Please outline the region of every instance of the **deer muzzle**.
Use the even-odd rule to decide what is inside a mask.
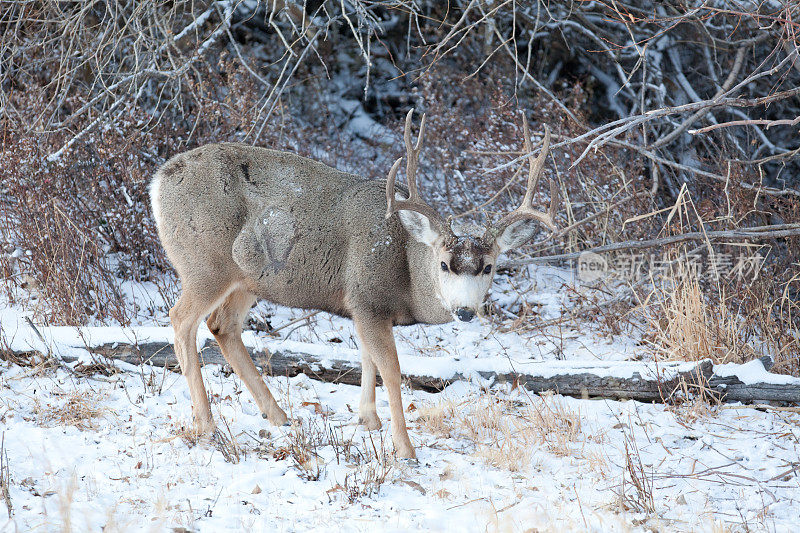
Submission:
[[[456,316],[460,321],[465,322],[470,322],[474,318],[475,314],[473,310],[463,307],[456,310]]]

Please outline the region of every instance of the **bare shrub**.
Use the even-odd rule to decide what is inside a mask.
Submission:
[[[427,113],[425,157],[421,159],[424,173],[419,187],[429,189],[426,196],[448,206],[454,215],[479,223],[515,208],[524,194],[526,182],[520,171],[525,169],[526,162],[504,166],[522,155],[522,112],[532,118],[531,129],[535,142],[541,139],[544,124],[550,125],[555,139],[567,139],[580,131],[563,110],[541,95],[530,95],[524,103],[508,99],[514,89],[512,81],[504,77],[499,67],[489,69],[487,78],[459,80],[461,64],[439,66],[421,78],[418,93]],[[604,212],[606,216],[583,224],[579,230],[570,236],[573,240],[565,248],[572,249],[579,244],[591,246],[619,236],[607,235],[607,231],[640,211],[643,203],[632,202],[612,211],[606,211],[609,201],[608,190],[627,195],[648,190],[652,183],[644,173],[640,160],[631,158],[625,150],[616,149],[588,156],[580,167],[572,167],[570,162],[579,155],[575,146],[567,146],[555,153],[546,166],[542,180],[554,178],[560,186],[564,200],[567,225],[597,211]],[[577,83],[563,91],[563,98],[569,104],[568,111],[580,115],[585,101],[583,86]],[[630,236],[645,235],[650,226],[643,224],[627,229]],[[535,192],[539,203],[547,205],[549,191],[543,186]],[[551,248],[552,244],[545,242],[535,248],[540,251]]]
[[[120,290],[120,282],[125,279],[142,280],[155,279],[154,272],[164,272],[166,266],[149,213],[146,186],[153,163],[147,164],[141,145],[137,151],[132,145],[147,140],[155,145],[162,142],[153,135],[140,137],[141,132],[131,131],[126,135],[108,129],[76,147],[70,159],[57,164],[46,161],[38,145],[23,137],[17,137],[13,149],[6,146],[0,155],[4,201],[0,203],[0,228],[12,247],[23,252],[16,257],[7,254],[0,256],[4,271],[8,272],[7,285],[9,297],[14,298],[12,287],[25,289],[33,298],[40,300],[36,306],[41,318],[49,317],[49,323],[78,325],[93,321],[128,324],[135,312]]]

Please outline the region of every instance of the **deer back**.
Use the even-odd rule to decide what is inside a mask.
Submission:
[[[409,323],[436,318],[436,306],[430,306],[431,285],[425,270],[413,266],[430,264],[429,248],[410,239],[396,217],[386,219],[385,181],[370,181],[294,154],[238,144],[207,145],[174,157],[157,172],[151,192],[161,240],[183,283],[241,283],[253,293],[272,302],[293,307],[321,309],[344,316],[360,313],[392,318],[395,323]],[[433,311],[415,319],[417,303],[426,300]]]

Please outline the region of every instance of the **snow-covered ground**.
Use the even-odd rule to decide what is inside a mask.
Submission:
[[[227,461],[218,444],[192,441],[186,435],[190,414],[188,389],[181,375],[131,368],[107,378],[76,378],[63,371],[52,374],[3,363],[0,381],[0,413],[11,480],[9,491],[14,513],[3,531],[60,530],[69,522],[75,531],[164,530],[180,527],[195,531],[402,530],[480,531],[491,530],[581,530],[607,531],[637,529],[723,530],[733,524],[757,530],[792,531],[800,524],[800,484],[796,475],[800,433],[797,414],[765,413],[748,408],[728,410],[692,421],[659,405],[529,396],[519,389],[484,391],[475,385],[457,383],[439,395],[404,390],[411,435],[418,452],[419,465],[392,460],[386,398],[380,390],[378,408],[385,428],[371,434],[357,426],[358,387],[317,383],[306,377],[267,380],[281,402],[303,424],[289,429],[272,427],[265,421],[235,375],[225,376],[216,365],[203,369],[217,420],[235,444],[225,447],[229,455],[238,453],[238,463]]]
[[[800,414],[789,411],[760,411],[741,405],[708,411],[702,405],[681,407],[532,395],[521,389],[475,381],[456,383],[437,395],[404,388],[407,421],[419,461],[413,464],[393,459],[386,394],[378,388],[378,409],[384,428],[370,433],[357,426],[359,387],[316,382],[305,376],[266,379],[271,390],[296,423],[290,428],[275,428],[265,421],[239,379],[215,364],[202,369],[217,423],[228,439],[224,442],[196,441],[190,431],[191,405],[185,380],[178,373],[117,363],[114,375],[77,376],[65,369],[47,370],[0,362],[0,423],[12,511],[10,519],[0,504],[0,531],[143,531],[229,531],[382,530],[487,531],[566,530],[617,531],[682,530],[705,531],[746,530],[793,531],[800,527]],[[537,334],[499,331],[485,322],[395,328],[404,372],[444,375],[450,367],[502,367],[565,361],[639,359],[642,355],[633,340],[618,337],[611,340],[585,325],[562,326]],[[16,348],[86,353],[74,340],[90,343],[172,338],[158,301],[153,316],[142,315],[136,328],[40,328],[46,347],[24,321],[22,309],[0,304],[4,341]],[[248,332],[250,343],[311,349],[341,357],[357,358],[351,323],[321,314],[281,330],[279,339]],[[557,271],[542,270],[532,277],[542,317],[557,316],[570,279]],[[304,313],[261,304],[253,314],[269,313],[274,328]],[[494,299],[514,310],[514,287],[501,281],[495,288]],[[155,298],[144,290],[138,301]]]

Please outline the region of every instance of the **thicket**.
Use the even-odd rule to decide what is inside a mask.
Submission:
[[[591,317],[618,332],[621,316],[640,326],[661,355],[678,356],[688,351],[724,358],[765,351],[777,356],[779,370],[798,373],[798,236],[800,232],[800,59],[798,49],[800,7],[796,2],[699,0],[631,1],[391,0],[264,1],[0,0],[0,226],[3,238],[0,265],[9,299],[34,290],[57,323],[128,322],[133,318],[120,285],[125,281],[154,281],[171,295],[170,270],[157,241],[145,187],[156,168],[175,153],[204,143],[233,140],[295,151],[371,178],[382,178],[402,151],[401,121],[410,106],[428,114],[428,137],[420,162],[421,186],[427,199],[445,212],[479,222],[514,207],[523,192],[520,112],[528,113],[536,143],[545,122],[555,134],[546,177],[555,177],[566,200],[558,234],[522,249],[508,264],[573,261],[577,252],[611,245],[605,256],[613,265],[628,263],[635,241],[650,241],[646,251],[667,259],[657,271],[651,264],[618,283],[609,297],[582,301],[565,320]],[[745,257],[758,263],[757,276],[706,274],[695,280],[685,273],[695,259],[731,270],[718,259]],[[515,327],[540,328],[538,317],[515,308]],[[702,323],[687,341],[668,320]],[[546,190],[536,196],[546,205]]]

